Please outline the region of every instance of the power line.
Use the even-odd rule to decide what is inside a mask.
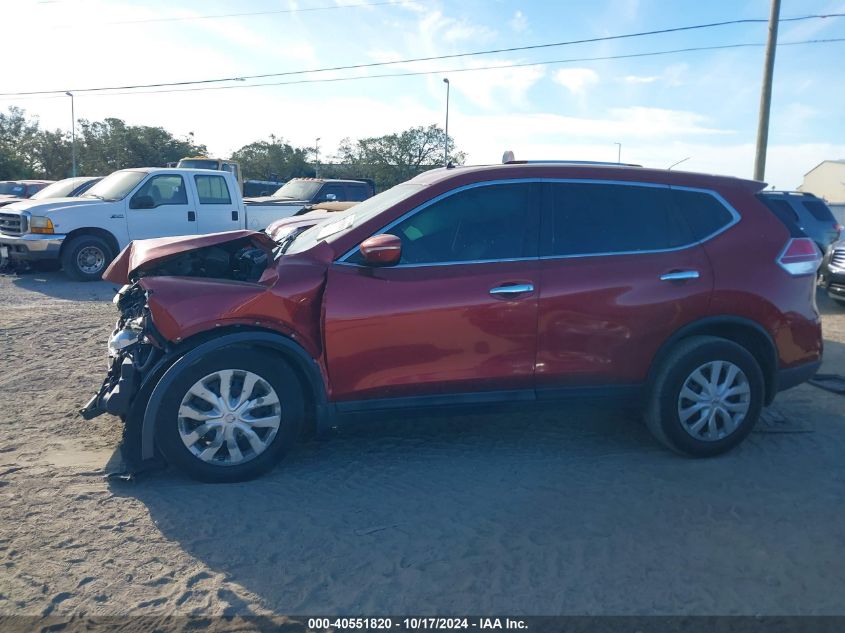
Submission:
[[[266,10],[260,11],[234,13],[168,17],[133,20],[124,20],[94,23],[94,25],[121,25],[170,22],[230,18],[283,14],[302,13],[366,7],[374,7],[396,5],[401,5],[409,3],[413,4],[426,0],[386,0],[387,1],[351,4],[342,4],[326,5],[293,9]]]
[[[70,92],[79,93],[89,93],[107,91],[171,87],[231,82],[325,72],[370,68],[427,61],[434,61],[503,53],[507,53],[617,40],[662,34],[673,33],[742,24],[768,23],[768,19],[753,19],[749,18],[677,27],[632,33],[550,43],[432,56],[390,61],[320,68],[316,69],[280,72],[211,79],[102,87],[69,89],[65,88],[48,90],[0,93],[0,96],[24,96]],[[787,22],[844,17],[845,13],[807,15],[781,19],[782,22]]]
[[[251,88],[318,83],[328,83],[385,78],[396,78],[438,74],[485,71],[581,62],[602,61],[658,56],[682,53],[745,48],[762,48],[765,43],[737,43],[731,44],[697,47],[604,56],[574,58],[507,64],[469,68],[465,67],[460,68],[414,71],[358,76],[304,79],[290,81],[220,86],[207,86],[173,89],[123,91],[115,92],[99,92],[88,96],[121,96],[126,95],[174,93]],[[794,46],[845,42],[845,38],[829,38],[787,42],[779,42],[777,46]],[[63,98],[64,95],[51,95],[28,96],[29,99],[44,99]]]

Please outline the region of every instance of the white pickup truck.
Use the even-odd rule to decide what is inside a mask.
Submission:
[[[210,170],[173,168],[138,168],[117,171],[100,181],[81,197],[19,202],[0,209],[0,261],[44,262],[58,261],[70,277],[80,280],[98,280],[112,259],[132,240],[170,236],[212,233],[242,229],[262,230],[289,210],[272,205],[252,204],[245,206],[232,173]]]

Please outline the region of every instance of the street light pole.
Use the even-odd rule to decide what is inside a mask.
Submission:
[[[621,146],[622,146],[620,142],[615,142],[614,145],[618,146],[617,163],[621,163]]]
[[[76,177],[77,173],[76,162],[75,130],[75,121],[74,100],[74,96],[72,92],[68,91],[65,94],[71,98],[71,105],[72,125],[71,129],[72,135],[72,177]]]
[[[315,177],[320,177],[319,170],[320,165],[319,160],[319,143],[321,138],[317,136],[315,144]]]
[[[446,94],[446,108],[445,131],[444,154],[444,167],[448,167],[449,130],[449,108],[450,86],[449,78],[444,78],[443,81],[446,85],[447,89]]]
[[[764,73],[761,93],[754,171],[754,179],[760,181],[764,179],[765,171],[772,88],[773,73],[777,40],[777,35],[779,19],[780,0],[772,0],[767,43],[765,52]]]

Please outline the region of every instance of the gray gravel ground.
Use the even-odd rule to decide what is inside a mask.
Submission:
[[[679,457],[658,447],[643,427],[621,412],[593,407],[383,423],[303,446],[263,479],[243,484],[211,486],[192,482],[171,471],[158,472],[133,484],[106,482],[101,475],[120,438],[117,420],[104,416],[85,423],[74,413],[100,384],[105,366],[105,340],[115,318],[110,285],[71,283],[58,272],[0,279],[0,615],[242,614],[292,613],[401,614],[845,614],[845,398],[805,384],[779,397],[773,414],[789,423],[762,426],[737,450],[720,458],[696,461]],[[821,296],[827,351],[823,372],[845,373],[845,310]]]

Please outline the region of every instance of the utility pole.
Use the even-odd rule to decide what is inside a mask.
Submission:
[[[315,144],[315,177],[319,178],[320,176],[319,150],[319,143],[321,138],[317,136]]]
[[[65,94],[71,98],[71,102],[72,128],[71,127],[72,135],[72,177],[76,177],[77,174],[76,161],[75,127],[74,94],[68,90]]]
[[[446,108],[445,131],[444,156],[444,167],[448,167],[448,155],[449,137],[448,133],[449,111],[449,103],[450,83],[448,78],[444,78],[443,81],[446,85],[447,88],[446,93]]]
[[[761,181],[765,178],[766,159],[771,102],[772,82],[777,41],[777,35],[781,0],[772,0],[764,65],[764,73],[761,92],[754,171],[753,179]]]
[[[617,159],[617,163],[621,164],[621,146],[622,146],[620,142],[615,142],[614,145],[618,146]]]

